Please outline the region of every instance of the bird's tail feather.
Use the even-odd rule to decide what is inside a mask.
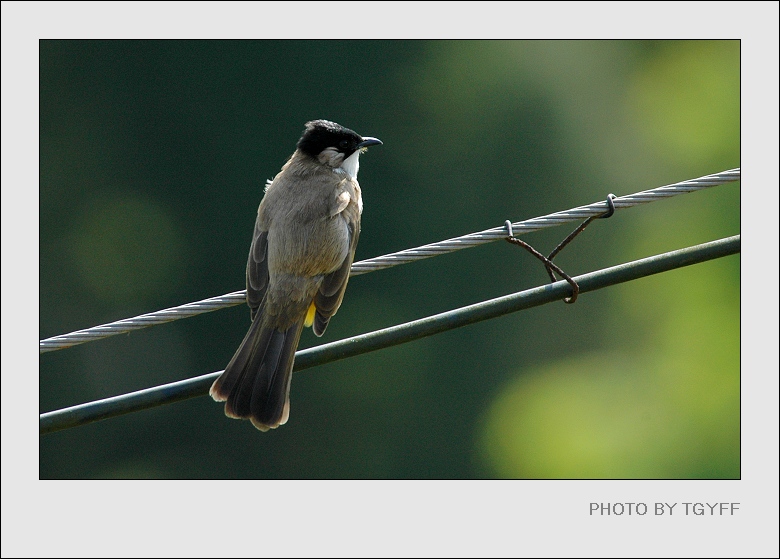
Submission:
[[[294,357],[303,327],[304,317],[284,330],[279,330],[264,323],[263,316],[260,312],[256,317],[240,346],[223,373],[214,383],[210,390],[211,396],[217,401],[226,401],[225,412],[229,417],[240,418],[249,418],[254,426],[264,432],[285,423],[289,416],[289,391]]]

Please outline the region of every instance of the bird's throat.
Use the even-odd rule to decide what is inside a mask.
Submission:
[[[343,161],[341,165],[337,170],[339,170],[347,174],[354,179],[357,179],[357,177],[359,166],[359,160],[360,150],[356,150],[356,151]]]

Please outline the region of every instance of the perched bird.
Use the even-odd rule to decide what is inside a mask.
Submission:
[[[225,415],[235,418],[249,418],[254,426],[263,432],[288,422],[290,409],[289,391],[295,352],[304,326],[312,326],[315,335],[321,336],[342,302],[359,237],[362,208],[361,190],[357,180],[360,154],[369,146],[382,144],[377,138],[363,137],[349,129],[326,119],[307,122],[295,151],[273,180],[268,181],[264,196],[259,206],[246,271],[247,303],[251,310],[252,324],[233,357],[220,377],[211,385],[210,394],[215,401],[225,401]]]

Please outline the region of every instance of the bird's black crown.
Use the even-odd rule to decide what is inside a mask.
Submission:
[[[355,132],[334,122],[326,120],[314,120],[306,123],[304,132],[297,144],[298,149],[315,158],[326,148],[333,147],[347,157],[353,153],[359,148],[363,138]]]

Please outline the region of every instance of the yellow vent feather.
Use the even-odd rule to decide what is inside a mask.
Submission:
[[[307,312],[304,324],[305,327],[310,327],[312,326],[316,310],[315,304],[312,302]]]

